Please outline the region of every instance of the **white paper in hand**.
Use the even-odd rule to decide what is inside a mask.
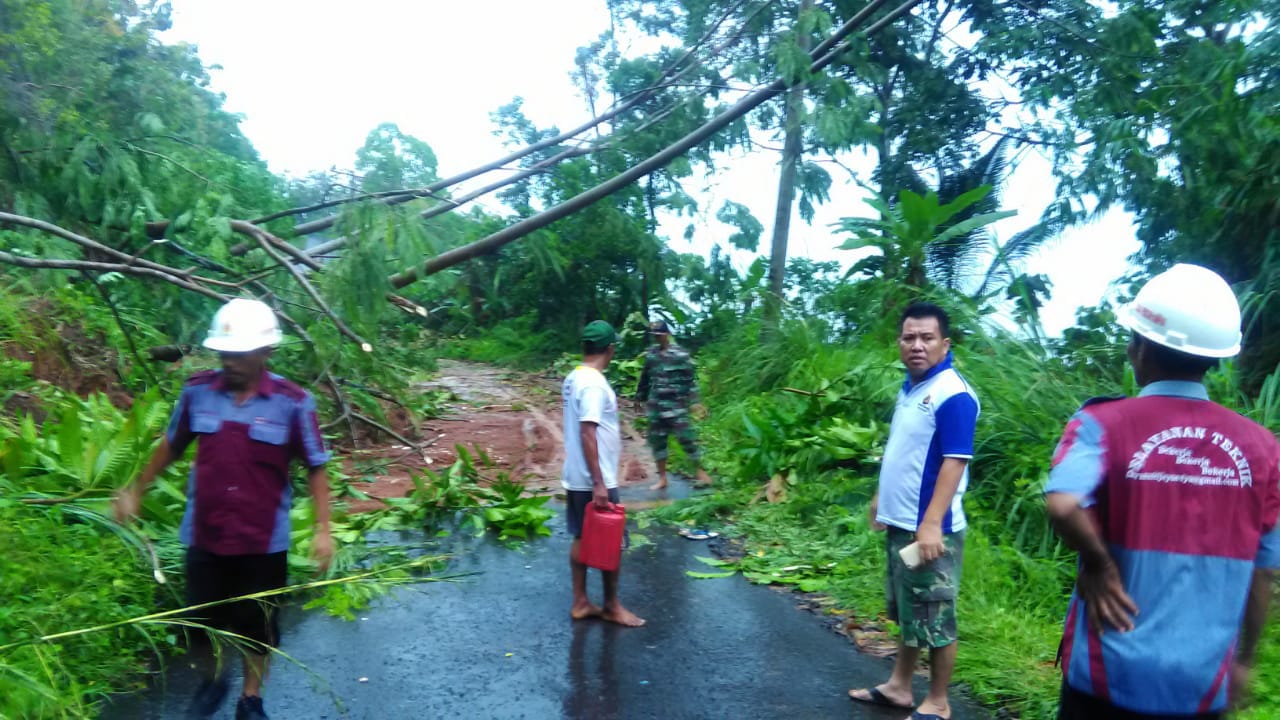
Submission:
[[[900,550],[899,553],[900,557],[908,569],[915,569],[922,565],[922,561],[920,555],[918,542],[913,542]]]

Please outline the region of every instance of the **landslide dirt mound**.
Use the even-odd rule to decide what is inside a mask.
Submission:
[[[369,481],[352,483],[355,488],[375,499],[349,501],[351,511],[363,511],[381,506],[380,498],[403,497],[413,488],[410,473],[425,468],[438,470],[449,467],[458,457],[457,446],[483,452],[493,465],[480,471],[490,481],[502,472],[537,492],[559,492],[563,450],[559,390],[561,378],[509,370],[476,363],[441,360],[437,377],[420,387],[424,391],[447,389],[453,396],[443,416],[429,420],[416,430],[427,445],[423,456],[402,445],[383,445],[354,453],[346,471],[352,475],[366,475]],[[642,436],[633,429],[629,409],[624,409],[624,434],[621,483],[640,483],[657,476]],[[363,467],[375,468],[373,473],[364,473]]]
[[[7,328],[0,332],[0,355],[29,363],[31,380],[44,382],[81,396],[99,392],[105,393],[113,404],[121,408],[129,408],[134,399],[121,388],[119,374],[120,352],[108,342],[101,331],[87,329],[79,318],[71,316],[68,310],[46,299],[0,295],[0,302],[20,302],[25,305],[21,327]],[[43,422],[44,412],[36,398],[25,392],[6,393],[1,412],[7,415],[30,414],[39,422]],[[16,333],[19,337],[4,338],[8,333]]]

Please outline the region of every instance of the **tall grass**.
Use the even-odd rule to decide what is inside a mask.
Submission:
[[[1091,397],[1120,394],[1126,389],[1118,382],[1052,356],[1035,342],[1013,336],[1010,332],[979,326],[956,351],[958,369],[979,395],[981,410],[976,437],[967,505],[979,519],[988,520],[992,536],[1038,557],[1056,557],[1062,552],[1043,512],[1042,492],[1048,474],[1053,450],[1069,418]]]

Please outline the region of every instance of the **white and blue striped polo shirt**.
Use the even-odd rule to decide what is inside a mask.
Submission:
[[[878,522],[912,532],[917,529],[929,506],[944,457],[972,459],[974,434],[979,408],[977,396],[968,384],[952,366],[952,356],[949,352],[944,360],[932,368],[916,383],[908,377],[898,395],[879,479]],[[962,497],[968,485],[969,471],[966,467],[949,510],[942,521],[942,532],[951,533],[966,529],[966,520],[962,506]]]

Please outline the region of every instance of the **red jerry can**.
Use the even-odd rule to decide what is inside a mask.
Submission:
[[[585,512],[579,556],[579,561],[587,566],[606,571],[615,571],[619,568],[626,521],[625,505],[611,503],[609,511],[598,511],[594,504],[588,504]]]

